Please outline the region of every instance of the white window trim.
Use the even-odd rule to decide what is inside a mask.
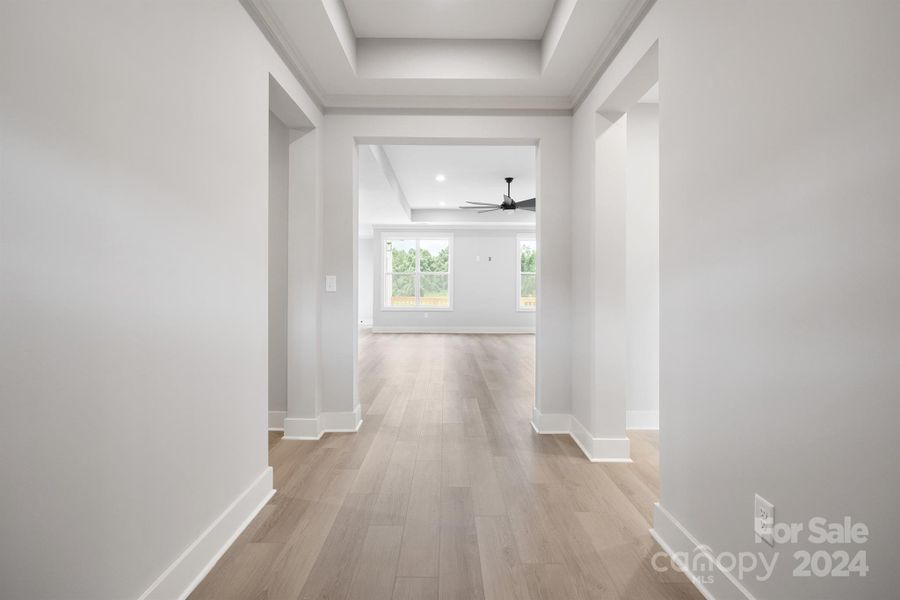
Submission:
[[[523,241],[532,241],[536,243],[536,234],[532,233],[520,233],[516,235],[516,267],[515,271],[516,277],[516,287],[515,304],[517,312],[536,312],[536,307],[531,308],[521,306],[520,300],[521,298],[521,285],[523,272],[521,270],[521,250]],[[538,275],[536,266],[535,277],[535,283],[537,289],[537,281]]]
[[[379,252],[381,256],[380,280],[381,300],[381,310],[391,312],[453,312],[454,282],[454,241],[452,233],[421,233],[413,231],[397,231],[389,232],[385,231],[380,233],[379,244]],[[448,306],[444,307],[436,306],[391,306],[386,304],[387,296],[385,283],[386,277],[389,273],[386,269],[385,242],[393,239],[402,240],[416,240],[416,270],[412,275],[421,275],[419,268],[419,241],[424,240],[445,240],[449,241],[448,260]],[[419,286],[416,285],[416,302],[419,303]]]

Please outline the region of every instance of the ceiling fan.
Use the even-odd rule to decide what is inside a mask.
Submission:
[[[501,204],[493,204],[480,202],[466,201],[470,206],[460,206],[461,209],[475,209],[480,213],[490,212],[500,210],[506,211],[520,209],[535,212],[536,208],[536,198],[515,202],[511,197],[511,192],[510,190],[513,177],[505,177],[508,186],[508,190]]]

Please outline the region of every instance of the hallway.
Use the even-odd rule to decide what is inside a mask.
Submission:
[[[657,433],[630,432],[634,464],[591,464],[568,436],[536,435],[530,424],[534,393],[534,335],[457,335],[373,334],[360,332],[360,391],[364,422],[358,434],[327,434],[319,441],[281,441],[280,434],[270,433],[270,463],[274,466],[276,494],[191,595],[191,599],[330,598],[386,599],[475,598],[562,599],[701,599],[699,592],[681,574],[653,572],[649,558],[660,549],[649,535],[653,502],[659,497]]]

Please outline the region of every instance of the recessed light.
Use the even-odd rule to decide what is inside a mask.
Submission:
[[[443,207],[444,206],[446,205],[446,202],[442,201],[441,202],[440,200],[439,205]]]
[[[444,182],[446,179],[445,175],[440,173],[435,176],[435,180],[438,182]]]

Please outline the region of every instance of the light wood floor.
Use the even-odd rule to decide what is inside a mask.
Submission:
[[[655,433],[630,432],[634,464],[591,464],[567,436],[539,436],[529,426],[534,394],[534,337],[529,335],[420,335],[360,334],[360,392],[365,422],[357,434],[328,434],[316,442],[285,441],[270,433],[270,462],[274,466],[276,494],[190,597],[194,599],[460,599],[565,599],[703,599],[682,574],[654,572],[649,559],[659,548],[648,534],[652,503],[658,498],[658,451]]]

